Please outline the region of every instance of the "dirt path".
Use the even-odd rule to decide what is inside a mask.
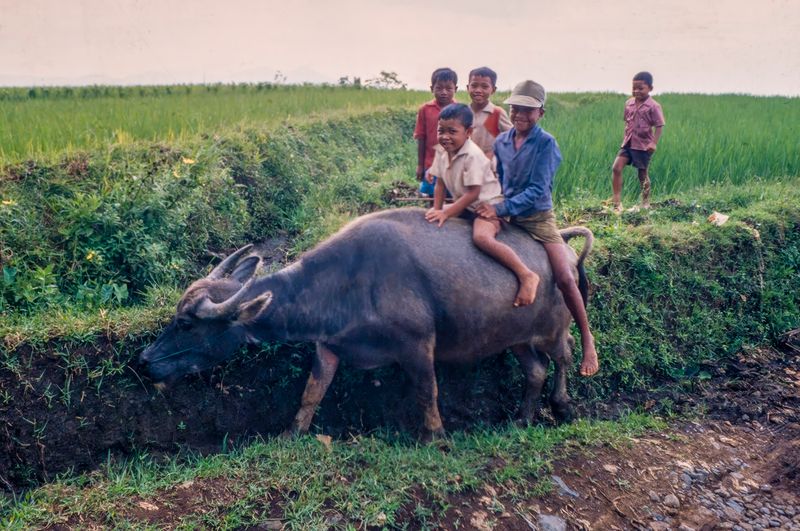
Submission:
[[[800,348],[787,342],[783,353],[770,349],[761,349],[740,357],[739,361],[723,370],[698,393],[684,397],[684,407],[705,410],[696,420],[676,422],[665,432],[636,439],[621,447],[605,447],[586,453],[582,450],[556,462],[552,470],[553,492],[547,496],[520,503],[503,502],[493,489],[455,501],[446,527],[453,529],[593,529],[707,530],[718,529],[748,530],[771,529],[800,530]]]
[[[785,529],[800,529],[800,474],[798,470],[800,451],[800,431],[796,428],[771,429],[758,423],[736,425],[723,420],[699,423],[687,423],[665,433],[634,440],[623,448],[602,448],[590,456],[578,455],[557,462],[553,469],[554,492],[546,497],[519,504],[503,504],[491,488],[475,499],[461,500],[460,506],[453,511],[453,523],[469,524],[460,529],[606,529],[699,530],[724,529],[747,530],[772,528]]]

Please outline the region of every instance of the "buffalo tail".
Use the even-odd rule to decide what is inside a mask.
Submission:
[[[582,226],[574,226],[559,230],[559,232],[566,243],[573,237],[578,236],[584,237],[585,240],[583,248],[579,254],[576,266],[578,271],[578,286],[585,306],[588,304],[589,284],[588,278],[585,271],[584,262],[593,245],[594,237],[590,229]]]

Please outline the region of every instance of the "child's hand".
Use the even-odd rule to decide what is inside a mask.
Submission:
[[[437,221],[440,228],[449,217],[444,210],[438,210],[432,208],[427,211],[425,215],[426,220],[432,223]]]
[[[433,183],[434,176],[430,173],[430,169],[429,171],[425,172],[424,177],[426,181],[430,184],[434,184]]]
[[[418,165],[416,171],[416,177],[418,181],[422,181],[424,177],[425,173],[424,167],[422,165]]]
[[[488,203],[483,202],[476,206],[475,212],[477,215],[485,219],[495,219],[498,217],[494,206]]]
[[[651,154],[655,152],[657,148],[657,147],[655,143],[651,142],[650,145],[649,143],[646,150]]]

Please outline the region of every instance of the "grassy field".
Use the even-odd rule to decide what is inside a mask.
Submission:
[[[140,140],[171,143],[194,140],[203,135],[212,135],[231,128],[261,126],[274,127],[284,123],[301,123],[337,115],[370,112],[380,108],[412,106],[427,96],[418,92],[394,90],[362,90],[346,87],[294,86],[263,84],[233,84],[229,85],[197,85],[150,87],[108,87],[16,89],[0,89],[0,165],[27,159],[51,160],[64,152],[96,149]]]
[[[797,175],[800,171],[800,98],[766,98],[737,95],[710,96],[666,94],[655,96],[664,109],[667,124],[650,168],[654,194],[668,194],[686,191],[698,186],[719,183],[750,185],[756,177],[769,178]],[[556,195],[563,197],[574,197],[587,192],[594,196],[610,195],[610,167],[621,139],[623,97],[609,94],[559,94],[551,97],[551,105],[543,125],[555,135],[562,149],[565,160],[557,178]],[[627,169],[625,174],[628,202],[638,190],[638,182],[632,169]]]
[[[157,87],[106,87],[31,89],[0,89],[0,166],[25,160],[54,161],[74,151],[96,150],[139,141],[191,144],[209,136],[252,127],[281,128],[289,124],[312,123],[324,116],[351,116],[387,108],[404,109],[410,112],[431,96],[426,91],[370,90],[348,87],[292,86],[255,84]],[[672,193],[711,183],[747,184],[755,177],[767,178],[796,175],[800,167],[800,98],[663,94],[655,96],[664,108],[667,126],[651,168],[654,194]],[[556,183],[556,196],[608,195],[611,167],[623,131],[622,110],[626,96],[620,94],[565,93],[551,94],[543,126],[557,137],[565,158]],[[631,200],[638,185],[632,173],[628,173],[627,199]],[[456,93],[462,101],[469,101],[466,92]],[[494,101],[502,101],[506,95],[497,93]]]

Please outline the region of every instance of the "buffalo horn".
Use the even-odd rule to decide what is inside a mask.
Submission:
[[[214,268],[207,276],[208,279],[215,280],[222,278],[227,274],[231,272],[237,264],[241,256],[250,250],[253,246],[253,244],[248,244],[230,255]]]
[[[201,319],[225,319],[231,317],[236,314],[239,306],[255,279],[250,279],[233,295],[224,301],[219,303],[215,303],[206,297],[201,300],[194,312],[197,317]]]

